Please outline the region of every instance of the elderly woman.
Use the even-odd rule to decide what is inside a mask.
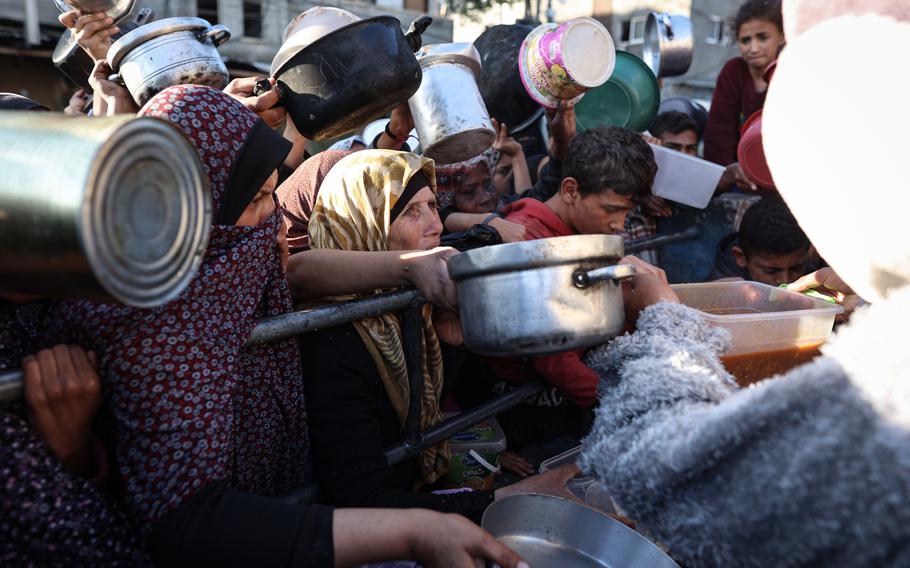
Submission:
[[[905,183],[906,140],[893,140],[887,133],[910,127],[908,116],[889,112],[902,104],[907,78],[892,72],[910,43],[910,14],[904,1],[787,1],[784,6],[790,44],[781,57],[765,110],[764,145],[776,183],[801,226],[844,281],[828,270],[797,283],[795,290],[821,286],[847,293],[854,289],[874,304],[861,310],[822,349],[822,358],[746,389],[738,389],[718,358],[729,341],[725,333],[708,326],[698,312],[673,302],[673,293],[650,276],[633,279],[632,311],[657,299],[666,300],[643,310],[638,320],[638,331],[592,353],[589,362],[603,376],[601,404],[594,431],[586,441],[583,466],[603,479],[617,503],[688,565],[696,566],[910,566],[910,357],[903,341],[910,312],[910,236],[894,229],[906,223],[906,208],[881,206],[894,200],[893,188]],[[871,107],[851,105],[866,92],[882,93],[870,118]],[[852,82],[840,82],[836,71],[848,67],[859,73]],[[850,218],[853,231],[845,231],[841,219]],[[814,134],[810,144],[801,136],[808,131]]]
[[[522,490],[516,486],[499,490],[443,495],[415,492],[416,488],[436,482],[449,470],[448,443],[437,444],[413,459],[389,468],[382,450],[400,440],[409,402],[408,374],[403,351],[401,325],[398,315],[388,314],[312,333],[300,342],[309,373],[306,385],[316,478],[329,500],[339,506],[420,507],[449,512],[456,512],[478,521],[485,508],[495,497]],[[407,153],[370,150],[348,156],[335,166],[325,180],[310,222],[311,243],[314,249],[368,251],[430,250],[438,245],[442,227],[437,210],[433,161]],[[423,429],[441,421],[440,396],[444,385],[440,337],[457,341],[459,333],[452,333],[452,320],[434,321],[431,305],[425,305],[422,314],[423,383],[420,404]],[[565,470],[556,473],[552,481],[556,488],[562,483],[575,472]]]
[[[295,506],[277,497],[309,481],[310,462],[301,363],[295,339],[245,348],[250,333],[261,318],[288,312],[292,307],[282,265],[283,231],[274,196],[277,170],[291,146],[239,102],[210,87],[184,85],[167,89],[148,102],[141,114],[165,119],[180,128],[194,145],[210,180],[214,220],[207,251],[197,276],[178,299],[159,308],[145,310],[85,301],[61,303],[52,316],[53,329],[71,339],[76,339],[97,352],[105,398],[113,418],[118,472],[129,508],[143,528],[155,560],[166,565],[205,565],[330,566],[415,557],[431,565],[454,547],[458,565],[471,566],[471,557],[502,558],[512,566],[519,560],[484,533],[466,522],[429,512],[335,511],[324,506]]]

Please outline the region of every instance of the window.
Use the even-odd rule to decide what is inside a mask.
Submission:
[[[629,45],[636,45],[644,43],[644,35],[647,16],[638,16],[633,18],[629,21],[628,32],[628,37],[627,41]],[[624,33],[625,31],[625,25],[624,27]]]
[[[262,38],[262,5],[260,1],[243,1],[243,12],[244,30],[243,35],[246,37]]]
[[[196,0],[196,9],[197,17],[201,18],[212,24],[219,22],[218,11],[218,0]]]
[[[709,24],[708,33],[705,39],[706,44],[722,46],[726,44],[724,19],[716,15],[708,15]]]

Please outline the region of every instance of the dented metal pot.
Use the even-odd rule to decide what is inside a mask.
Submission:
[[[229,81],[228,71],[216,48],[231,38],[230,30],[222,25],[210,25],[206,20],[190,17],[165,18],[142,26],[125,35],[113,44],[107,56],[112,69],[124,83],[138,105],[142,106],[157,93],[171,86],[183,84],[208,85],[220,90],[226,87]]]
[[[480,154],[492,146],[496,136],[487,110],[477,84],[481,69],[480,55],[471,43],[450,43],[425,46],[416,54],[423,74],[421,86],[409,100],[409,106],[425,155],[440,164],[456,163],[470,159]]]
[[[195,275],[205,251],[211,219],[211,198],[207,179],[193,147],[178,129],[162,120],[124,115],[113,117],[71,117],[52,113],[0,111],[0,172],[0,292],[57,297],[101,299],[145,308],[160,305],[178,296]]]
[[[624,246],[622,237],[608,235],[580,235],[535,240],[480,248],[454,256],[449,261],[449,272],[457,286],[461,321],[465,344],[473,352],[484,355],[541,355],[594,345],[620,334],[625,324],[621,281],[635,275],[635,266],[617,264],[623,256]]]

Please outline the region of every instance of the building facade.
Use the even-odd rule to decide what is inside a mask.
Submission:
[[[288,22],[300,12],[318,5],[344,8],[364,18],[386,15],[397,17],[405,29],[417,17],[426,13],[434,14],[434,22],[424,35],[426,43],[447,42],[452,41],[453,22],[443,17],[439,17],[437,0],[324,0],[318,1],[296,0],[137,0],[137,7],[151,7],[156,19],[178,16],[197,16],[209,21],[226,25],[232,32],[232,39],[219,48],[233,76],[267,73],[273,57],[280,45],[283,32]],[[62,109],[75,87],[58,74],[51,61],[51,55],[64,29],[57,20],[60,12],[52,0],[0,0],[0,91],[19,93],[33,98],[54,109]]]

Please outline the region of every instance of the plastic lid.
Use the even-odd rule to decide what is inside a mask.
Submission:
[[[453,452],[466,453],[471,450],[484,454],[493,454],[505,451],[507,443],[505,435],[497,420],[491,417],[470,427],[466,430],[453,435],[450,439],[450,447]]]
[[[561,45],[563,60],[569,73],[574,81],[580,85],[589,88],[597,87],[605,83],[612,73],[615,62],[615,48],[612,38],[604,26],[596,20],[586,17],[573,20],[565,24]]]

